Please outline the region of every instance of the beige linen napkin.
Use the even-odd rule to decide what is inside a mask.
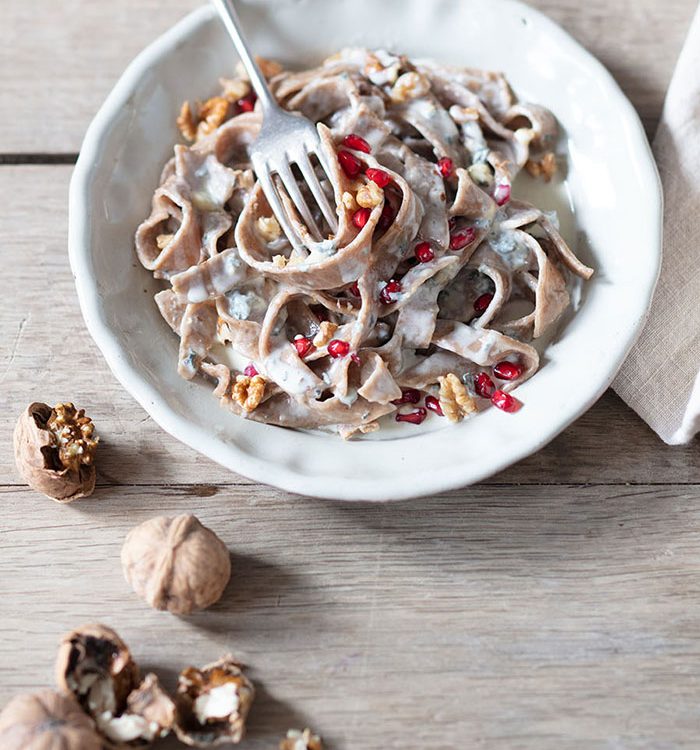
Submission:
[[[619,373],[613,385],[617,393],[669,444],[687,443],[700,429],[700,8],[695,17],[672,79],[653,146],[664,189],[664,258],[659,282],[645,329]]]

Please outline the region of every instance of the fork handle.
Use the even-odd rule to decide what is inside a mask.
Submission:
[[[266,81],[255,60],[246,40],[243,35],[239,18],[234,6],[232,0],[211,0],[217,10],[225,27],[235,46],[242,62],[249,76],[252,85],[260,101],[264,111],[275,108],[279,106],[271,93]]]

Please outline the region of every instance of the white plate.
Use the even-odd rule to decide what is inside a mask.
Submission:
[[[161,169],[178,137],[174,123],[181,101],[215,93],[218,77],[232,72],[235,60],[230,42],[209,7],[194,12],[151,45],[128,67],[88,130],[70,188],[70,255],[83,313],[90,332],[120,382],[165,430],[210,458],[247,477],[302,494],[349,500],[384,500],[426,495],[476,482],[539,449],[595,402],[611,381],[643,325],[657,277],[661,255],[661,191],[655,166],[637,114],[604,68],[561,29],[539,13],[514,0],[273,0],[241,4],[241,16],[256,52],[298,67],[312,64],[345,45],[383,47],[447,63],[503,70],[520,97],[548,106],[563,124],[569,153],[568,184],[576,210],[580,254],[597,269],[594,279],[586,286],[580,311],[568,321],[547,351],[543,369],[517,392],[527,406],[515,416],[491,409],[466,423],[417,433],[408,428],[390,440],[344,442],[335,437],[302,433],[245,421],[219,408],[208,384],[181,380],[176,372],[177,343],[152,302],[157,282],[137,263],[133,249],[133,232],[147,213]]]

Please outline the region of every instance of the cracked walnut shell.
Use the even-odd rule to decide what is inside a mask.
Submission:
[[[28,406],[18,419],[14,434],[14,450],[17,467],[24,480],[35,490],[59,502],[67,502],[90,495],[94,491],[96,474],[94,464],[94,455],[99,440],[94,433],[94,426],[83,410],[76,410],[72,403],[59,404],[53,409],[42,402],[34,402]]]
[[[93,718],[105,746],[118,749],[148,746],[156,739],[166,736],[172,727],[175,714],[174,702],[162,691],[156,675],[148,674],[141,682],[139,668],[133,660],[127,646],[113,630],[103,625],[89,624],[63,636],[56,664],[56,678],[59,689],[74,696],[87,714]]]
[[[177,716],[175,730],[179,740],[190,746],[203,748],[240,742],[245,733],[245,722],[255,694],[254,686],[243,672],[243,667],[230,656],[226,656],[216,662],[200,669],[189,667],[179,674],[176,701]]]
[[[92,720],[86,715],[81,707],[72,697],[50,690],[43,690],[36,693],[20,695],[11,700],[0,714],[0,746],[5,750],[102,750],[102,740],[95,730]]]
[[[149,520],[132,529],[127,536],[122,549],[121,558],[124,575],[136,593],[155,609],[166,610],[176,614],[189,614],[195,611],[207,608],[219,600],[230,578],[231,568],[229,552],[225,545],[214,532],[202,525],[194,515],[182,515],[172,518],[161,516]]]

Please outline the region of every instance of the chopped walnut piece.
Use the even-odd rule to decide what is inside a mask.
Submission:
[[[179,129],[184,138],[189,141],[195,141],[197,134],[197,122],[195,118],[190,105],[188,101],[184,101],[182,105],[179,115],[176,122]]]
[[[452,105],[449,110],[449,113],[453,120],[459,124],[463,124],[470,121],[475,121],[479,120],[480,114],[478,109],[474,107],[462,107],[458,105]]]
[[[283,255],[276,255],[272,257],[272,262],[276,268],[283,269],[287,265],[288,259]]]
[[[249,81],[239,78],[230,79],[220,78],[219,82],[222,88],[222,96],[232,103],[235,103],[239,100],[246,97],[250,93],[251,89]]]
[[[452,422],[460,422],[464,417],[476,412],[476,405],[474,400],[467,391],[465,386],[454,373],[448,373],[447,375],[438,379],[440,387],[439,398],[440,405],[445,416]]]
[[[358,205],[352,193],[345,191],[342,195],[341,200],[343,204],[347,210],[352,211],[356,210]]]
[[[279,743],[279,750],[323,750],[323,747],[320,736],[314,734],[308,728],[303,731],[292,729],[288,730],[286,737]]]
[[[557,171],[556,155],[552,152],[548,152],[542,156],[540,160],[530,160],[525,164],[525,168],[530,175],[534,177],[542,177],[548,183]]]
[[[267,80],[277,75],[283,71],[283,67],[275,61],[258,56],[256,56],[255,59],[263,75]],[[246,70],[241,61],[236,66],[236,72],[238,76],[246,81],[250,80]]]
[[[163,250],[171,242],[175,235],[173,234],[159,234],[156,239],[156,243],[159,250]]]
[[[494,174],[492,168],[486,163],[477,163],[468,167],[468,172],[473,181],[482,186],[490,186],[494,180]]]
[[[394,85],[391,91],[390,96],[393,102],[397,103],[401,103],[424,96],[430,91],[430,84],[427,78],[419,73],[414,71],[410,71],[400,76]]]
[[[265,380],[262,376],[258,375],[251,377],[244,375],[238,375],[235,382],[232,387],[232,398],[247,412],[251,412],[259,405],[263,398],[265,389]]]
[[[197,127],[197,140],[215,131],[227,118],[229,111],[230,103],[225,97],[213,97],[209,99],[200,107],[199,116],[200,121]]]
[[[372,208],[382,203],[384,199],[384,191],[373,181],[371,179],[368,183],[359,188],[356,197],[357,204],[364,208]]]
[[[85,415],[84,409],[77,410],[72,403],[57,404],[52,411],[47,424],[48,429],[54,434],[59,457],[63,466],[71,470],[77,470],[80,465],[91,465],[99,440],[94,434],[94,426],[91,419]]]
[[[280,226],[277,220],[274,216],[268,217],[258,217],[256,224],[258,232],[266,242],[272,242],[278,239],[282,233]]]
[[[327,345],[329,341],[331,341],[338,327],[336,324],[328,321],[321,322],[317,333],[312,342],[316,348],[321,348]]]

